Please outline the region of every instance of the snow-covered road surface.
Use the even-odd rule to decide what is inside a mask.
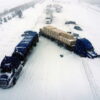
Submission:
[[[33,49],[26,64],[23,69],[20,77],[17,82],[17,84],[13,87],[9,89],[4,90],[0,88],[0,100],[9,100],[7,99],[14,100],[100,100],[100,91],[99,93],[100,87],[100,72],[99,74],[100,69],[99,65],[100,65],[99,59],[95,59],[93,60],[86,58],[81,58],[73,53],[67,50],[62,47],[57,46],[57,44],[43,37],[40,37],[40,40],[36,47]],[[31,8],[24,12],[24,17],[21,19],[16,18],[9,22],[0,26],[0,33],[1,31],[0,38],[1,42],[0,43],[0,61],[2,60],[5,55],[9,55],[13,52],[14,48],[21,39],[21,34],[26,30],[30,29],[35,30],[39,33],[39,29],[45,25],[44,18],[44,9],[48,2],[43,2],[45,3],[38,4],[34,7],[36,8]],[[99,20],[100,15],[98,12],[95,16],[93,11],[89,11],[84,7],[83,6],[70,4],[70,5],[66,4],[62,4],[63,8],[63,9],[62,13],[56,14],[58,13],[54,13],[55,19],[54,17],[54,22],[51,24],[66,31],[66,26],[64,24],[66,20],[73,20],[77,22],[84,30],[84,32],[78,32],[80,35],[85,36],[91,40],[96,48],[96,52],[97,50],[100,54],[100,46],[98,43],[100,34],[99,33]],[[64,57],[60,58],[60,54],[64,54]],[[92,19],[97,19],[95,18],[99,19],[95,21]],[[98,27],[94,26],[98,23]],[[91,24],[91,21],[93,21],[93,24]]]

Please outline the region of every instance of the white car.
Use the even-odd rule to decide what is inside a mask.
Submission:
[[[52,22],[53,17],[52,14],[48,14],[45,19],[46,24],[51,24]]]
[[[46,20],[46,24],[51,24],[52,23],[52,19],[47,17]]]

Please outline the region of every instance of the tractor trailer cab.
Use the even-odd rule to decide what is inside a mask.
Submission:
[[[90,41],[85,38],[80,38],[82,39],[77,39],[76,42],[74,49],[74,52],[79,55],[83,57],[95,58],[99,55],[96,53],[95,54],[94,48],[91,43]]]
[[[20,60],[18,58],[17,61],[15,57],[12,57],[6,56],[3,60],[0,67],[0,87],[3,88],[8,88],[14,85],[15,85],[16,81],[18,78],[23,66]]]

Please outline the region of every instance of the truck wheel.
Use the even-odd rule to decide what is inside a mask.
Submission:
[[[13,81],[13,85],[17,84],[16,83],[16,78],[14,78]]]
[[[36,42],[39,42],[39,38],[38,39],[37,37]]]
[[[56,41],[52,38],[51,39],[52,41]]]
[[[34,46],[36,46],[36,43],[34,43]]]
[[[58,46],[62,47],[64,45],[62,43],[58,41],[57,45],[58,43]]]

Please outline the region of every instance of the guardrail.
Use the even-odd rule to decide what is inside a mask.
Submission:
[[[42,0],[38,1],[40,0],[34,1],[36,0],[29,2],[18,6],[7,10],[1,13],[0,14],[0,24],[1,24],[8,21],[9,20],[10,20],[16,16],[19,16],[20,17],[23,11],[31,7],[34,7],[36,3],[41,2],[39,1],[44,1]]]

